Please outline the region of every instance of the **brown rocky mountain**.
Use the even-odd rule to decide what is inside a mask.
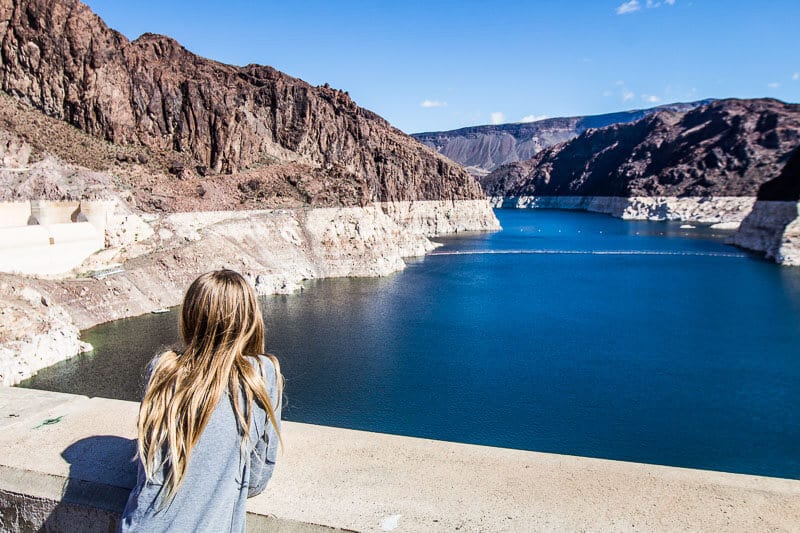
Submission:
[[[761,185],[780,174],[791,154],[800,144],[800,106],[771,99],[740,100],[728,98],[685,112],[662,111],[633,123],[588,130],[575,139],[544,150],[531,159],[502,166],[482,179],[483,188],[491,196],[667,196],[690,197],[723,196],[755,196]]]
[[[556,118],[550,118],[528,123],[515,123],[469,127],[448,131],[417,133],[412,136],[452,160],[464,165],[471,174],[482,177],[503,164],[529,159],[545,148],[573,139],[588,129],[605,127],[613,124],[633,122],[651,114],[664,110],[682,112],[710,102],[711,99],[688,103],[674,103],[646,109],[618,112],[599,115]]]
[[[202,190],[225,185],[223,180],[206,176],[234,174],[229,190],[243,200],[258,198],[267,203],[279,196],[312,205],[363,205],[370,201],[480,198],[484,196],[476,182],[457,165],[399,131],[373,112],[358,107],[346,93],[326,86],[316,87],[266,66],[233,67],[196,56],[168,37],[146,34],[133,41],[110,28],[79,0],[0,0],[0,34],[2,38],[0,84],[5,92],[45,113],[126,150],[122,163],[149,166],[146,176],[155,169],[190,182],[175,186],[196,198],[194,208],[201,208]],[[133,188],[147,189],[152,183],[143,187],[134,179]]]

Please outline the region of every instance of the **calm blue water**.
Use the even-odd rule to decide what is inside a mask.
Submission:
[[[405,271],[382,279],[345,279],[310,282],[302,293],[262,299],[268,326],[268,349],[280,357],[287,380],[287,420],[522,449],[795,478],[800,477],[800,270],[776,266],[722,243],[722,235],[706,229],[680,230],[677,224],[625,221],[589,213],[545,210],[498,210],[504,232],[450,238],[433,254],[411,263]],[[25,386],[137,400],[143,366],[160,347],[174,340],[175,312],[121,321],[91,329],[85,335],[96,351],[44,371]]]

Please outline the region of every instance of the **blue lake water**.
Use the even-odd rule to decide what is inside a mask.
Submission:
[[[280,357],[287,380],[285,418],[304,422],[505,447],[800,479],[800,269],[777,266],[723,243],[726,234],[702,228],[685,230],[673,223],[633,222],[590,213],[548,210],[499,210],[503,232],[443,238],[444,246],[395,275],[378,279],[334,279],[309,282],[302,293],[264,298],[268,349]],[[45,370],[23,386],[138,400],[143,367],[156,351],[176,338],[175,311],[101,325],[83,334],[96,350]]]

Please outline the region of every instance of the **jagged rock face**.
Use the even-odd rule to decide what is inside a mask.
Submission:
[[[504,164],[529,159],[545,148],[573,139],[590,128],[599,128],[619,123],[629,123],[662,110],[669,110],[678,112],[687,111],[701,105],[708,104],[710,99],[696,102],[670,104],[648,109],[613,113],[600,115],[545,119],[531,123],[519,123],[479,126],[441,132],[430,132],[413,134],[412,136],[452,160],[464,165],[473,175],[482,176]]]
[[[761,185],[781,172],[791,153],[800,143],[800,106],[769,99],[743,100],[730,99],[717,101],[684,113],[660,112],[636,122],[587,131],[575,139],[541,152],[531,159],[501,167],[482,179],[482,185],[490,196],[698,196],[755,196]]]
[[[0,34],[2,38],[0,81],[3,90],[53,116],[116,144],[140,144],[156,150],[174,150],[187,156],[205,173],[233,173],[286,162],[311,166],[335,180],[348,182],[338,203],[360,205],[372,200],[455,199],[484,197],[478,185],[461,168],[397,130],[375,114],[357,106],[346,93],[326,87],[315,87],[266,66],[232,67],[196,56],[168,37],[146,34],[132,42],[107,26],[88,7],[75,0],[0,0]]]
[[[791,155],[788,161],[779,176],[764,183],[760,188],[757,196],[759,201],[800,201],[800,146]]]

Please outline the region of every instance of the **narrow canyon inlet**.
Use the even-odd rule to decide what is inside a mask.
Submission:
[[[550,210],[498,210],[503,232],[442,238],[444,245],[399,273],[382,278],[327,279],[308,282],[300,293],[262,298],[267,325],[267,349],[280,357],[287,382],[285,418],[295,421],[503,447],[791,478],[800,478],[800,353],[800,269],[779,266],[724,243],[731,234],[706,228],[681,228],[679,223],[625,221],[598,214]],[[150,357],[177,339],[177,310],[100,325],[82,334],[95,350],[44,370],[22,386],[131,400],[139,399],[144,369]]]

